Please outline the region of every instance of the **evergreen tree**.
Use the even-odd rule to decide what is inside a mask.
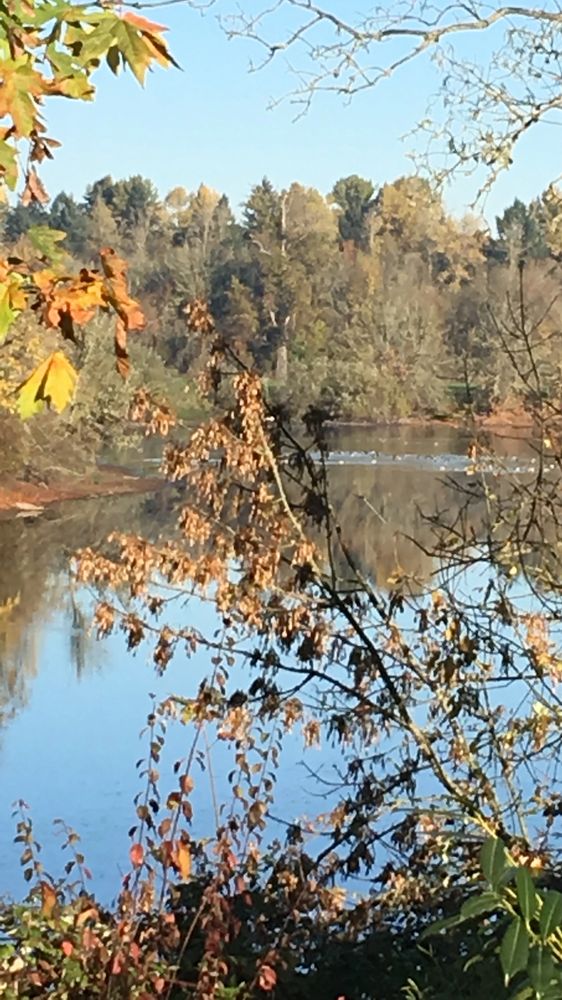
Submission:
[[[374,187],[371,181],[362,178],[357,175],[351,175],[336,182],[331,194],[333,200],[340,210],[339,219],[339,231],[342,242],[351,242],[358,248],[367,249],[369,241],[368,223],[369,215],[373,206]]]

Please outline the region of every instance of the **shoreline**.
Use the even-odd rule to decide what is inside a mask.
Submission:
[[[469,433],[474,430],[504,431],[508,430],[529,432],[535,425],[532,416],[524,412],[501,411],[496,414],[478,415],[469,420],[462,416],[426,417],[400,417],[393,420],[369,420],[337,419],[326,421],[327,428],[335,430],[349,428],[382,429],[396,427],[429,428],[450,428]]]
[[[62,502],[132,494],[154,492],[165,487],[167,481],[160,477],[136,475],[116,466],[99,466],[91,479],[86,478],[78,481],[63,481],[49,485],[45,483],[35,484],[14,478],[0,483],[0,518],[13,516],[20,517],[32,517],[41,514],[45,508]]]
[[[11,517],[34,517],[42,513],[46,507],[67,501],[155,492],[164,488],[167,484],[165,479],[159,476],[146,476],[135,474],[124,466],[103,463],[96,467],[88,477],[78,479],[70,477],[55,483],[33,483],[13,477],[0,482],[0,518]],[[449,428],[470,433],[477,430],[499,435],[509,432],[527,436],[534,426],[533,418],[523,411],[500,411],[494,414],[476,416],[472,424],[461,416],[433,417],[405,417],[392,420],[351,420],[337,419],[326,422],[329,430],[349,429],[380,430],[396,427],[427,428]]]

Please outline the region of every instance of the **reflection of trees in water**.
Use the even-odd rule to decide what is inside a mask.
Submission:
[[[34,519],[9,519],[0,521],[0,722],[25,705],[31,683],[36,675],[44,630],[55,614],[60,616],[60,627],[66,630],[68,659],[79,676],[100,652],[88,630],[89,620],[73,595],[68,571],[70,558],[80,547],[100,545],[112,530],[121,530],[149,537],[171,527],[177,516],[178,503],[174,493],[162,492],[154,495],[96,499],[63,504]],[[440,476],[414,467],[347,465],[330,469],[332,500],[346,538],[351,540],[354,557],[378,587],[384,588],[397,570],[413,579],[426,580],[434,568],[432,558],[411,539],[415,538],[426,549],[433,547],[432,528],[424,515],[451,508],[458,500]]]
[[[344,452],[373,452],[374,464],[329,465],[330,499],[342,528],[342,534],[356,563],[378,588],[386,589],[389,580],[397,575],[410,581],[410,588],[417,591],[416,580],[421,588],[438,568],[438,553],[443,547],[444,533],[451,543],[456,531],[463,532],[469,528],[475,539],[485,534],[486,515],[482,489],[478,475],[471,478],[463,473],[450,474],[438,470],[441,460],[452,454],[466,456],[472,439],[469,433],[453,427],[434,425],[422,428],[405,425],[386,428],[349,427],[330,433],[329,449]],[[507,428],[502,431],[479,433],[479,446],[485,452],[490,450],[499,475],[494,481],[494,489],[498,496],[510,491],[511,476],[503,474],[508,466],[518,462],[526,463],[537,454],[528,431]],[[376,460],[376,455],[412,456],[411,461],[385,464]],[[422,457],[429,456],[435,460],[435,469],[416,465],[415,455]]]
[[[67,633],[68,658],[78,675],[87,669],[97,649],[88,632],[88,624],[70,586],[69,563],[72,554],[84,545],[100,545],[111,531],[120,528],[149,535],[154,534],[154,526],[169,518],[167,505],[152,497],[130,496],[71,502],[49,510],[39,517],[0,519],[0,724],[26,704],[31,684],[37,673],[40,650],[45,628],[55,615],[60,615],[62,627]]]
[[[435,545],[434,531],[430,519],[438,511],[451,511],[461,503],[461,497],[443,477],[413,466],[381,465],[375,467],[350,465],[330,468],[329,475],[332,502],[351,552],[363,572],[380,588],[385,588],[390,578],[398,573],[413,580],[426,581],[436,568],[433,556],[429,554]]]
[[[73,594],[68,573],[70,557],[81,547],[100,545],[111,531],[121,530],[149,537],[172,528],[180,505],[174,491],[163,491],[154,495],[105,498],[63,504],[34,519],[11,519],[0,521],[0,722],[26,703],[29,688],[36,674],[44,628],[56,613],[67,633],[68,659],[78,675],[86,670],[99,650],[88,631],[89,620]],[[329,470],[331,500],[354,559],[377,587],[384,589],[396,573],[425,584],[437,567],[432,552],[438,545],[430,517],[440,511],[442,521],[453,522],[466,498],[461,488],[470,482],[458,476],[459,493],[444,476],[413,465],[332,465]],[[471,505],[471,517],[477,522],[479,501]]]

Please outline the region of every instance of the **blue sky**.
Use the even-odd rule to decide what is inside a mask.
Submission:
[[[202,15],[181,6],[157,11],[155,18],[169,25],[168,42],[183,71],[156,71],[150,74],[143,91],[128,73],[116,79],[103,69],[98,76],[98,93],[94,104],[86,105],[62,100],[52,101],[48,114],[49,133],[64,143],[53,163],[44,165],[43,176],[52,195],[62,188],[80,196],[89,182],[108,173],[116,178],[138,173],[152,178],[163,195],[177,184],[193,190],[202,181],[228,195],[236,211],[254,183],[266,174],[280,188],[295,180],[327,193],[339,177],[357,172],[379,184],[413,170],[407,155],[409,144],[400,139],[424,113],[434,81],[429,65],[419,63],[375,91],[363,94],[346,104],[335,95],[320,95],[304,118],[294,122],[295,110],[288,102],[269,110],[270,101],[291,89],[291,70],[283,58],[258,73],[248,73],[250,59],[258,54],[253,45],[241,40],[228,41],[213,14]],[[533,129],[521,147],[515,167],[499,181],[485,205],[485,215],[490,219],[517,195],[527,200],[540,193],[559,172],[562,159],[562,129],[554,125]],[[463,212],[475,194],[475,181],[459,180],[447,192],[447,203],[454,212]],[[342,4],[345,0],[332,0],[332,6]]]

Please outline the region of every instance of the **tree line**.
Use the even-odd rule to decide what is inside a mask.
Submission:
[[[494,233],[476,216],[455,217],[446,210],[441,195],[428,181],[412,175],[377,187],[370,180],[354,175],[338,180],[327,197],[296,182],[278,191],[266,177],[253,187],[237,218],[226,196],[203,184],[194,193],[178,186],[162,199],[153,183],[140,175],[117,181],[105,176],[91,184],[80,201],[63,191],[46,207],[36,202],[3,208],[1,233],[5,247],[23,249],[30,229],[47,226],[66,235],[63,244],[78,264],[96,263],[99,247],[109,245],[129,262],[133,291],[142,304],[148,324],[137,339],[153,350],[163,364],[193,379],[200,368],[202,340],[187,327],[185,309],[195,298],[208,301],[220,332],[269,381],[272,394],[295,410],[311,404],[338,419],[381,420],[448,415],[468,406],[482,413],[516,409],[527,401],[528,380],[514,381],[510,352],[521,350],[521,271],[524,275],[526,322],[544,368],[541,391],[557,397],[562,348],[556,341],[561,315],[558,297],[559,193],[554,187],[527,205],[517,198],[496,220]]]

